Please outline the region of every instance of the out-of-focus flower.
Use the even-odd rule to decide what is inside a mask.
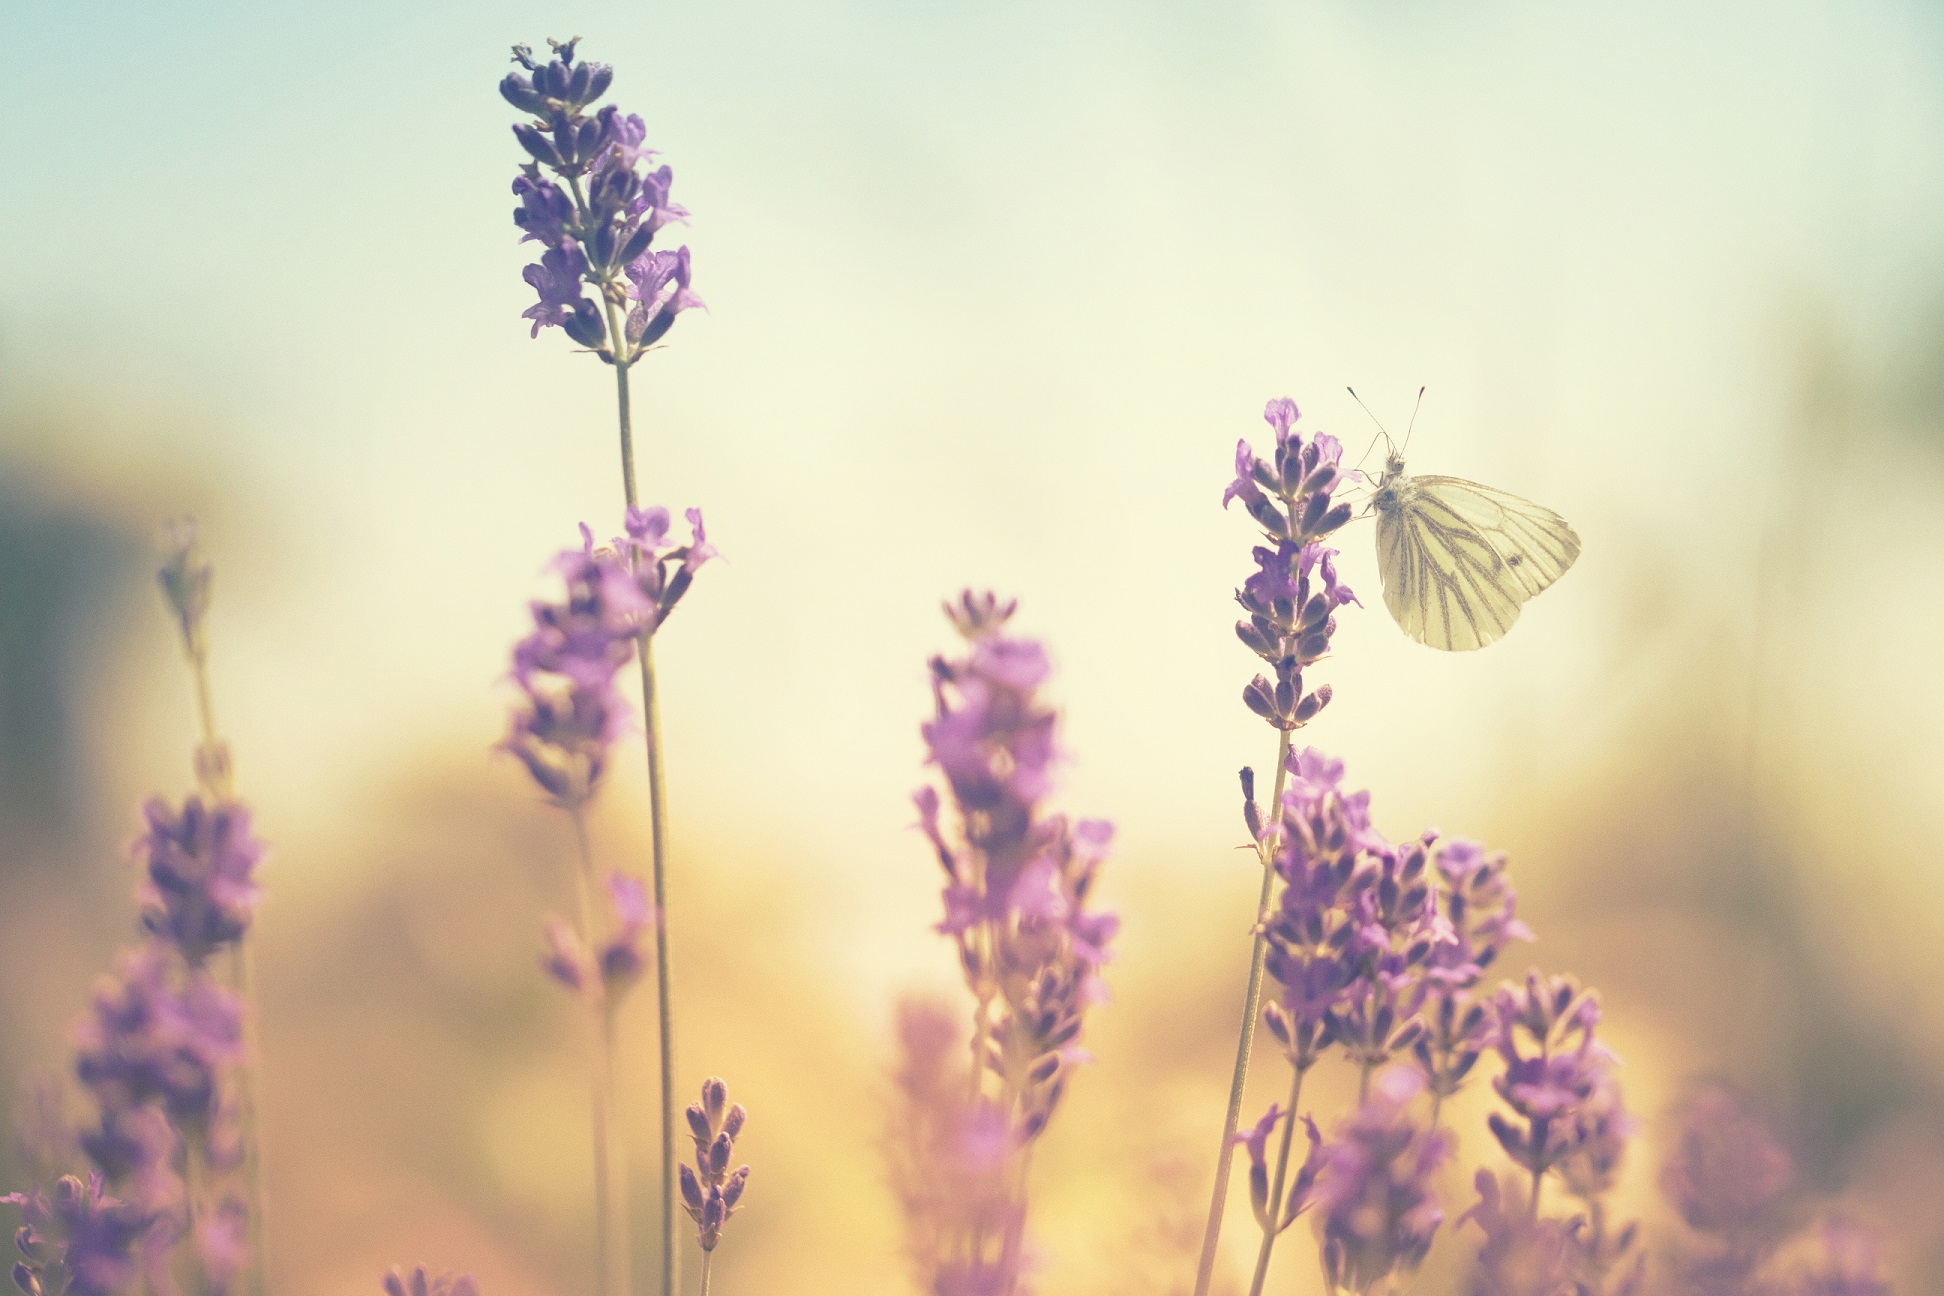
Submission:
[[[695,571],[717,552],[707,540],[700,510],[688,510],[692,539],[687,545],[670,545],[667,509],[628,510],[624,534],[609,548],[596,548],[591,531],[583,525],[581,548],[560,553],[553,565],[565,584],[566,597],[558,603],[538,600],[529,605],[533,629],[513,647],[511,675],[522,692],[502,747],[520,760],[538,785],[570,811],[584,804],[598,788],[611,746],[630,726],[630,710],[617,691],[618,671],[631,660],[638,637],[658,630],[692,582]]]
[[[1498,1023],[1496,1046],[1505,1066],[1492,1085],[1519,1121],[1494,1111],[1488,1119],[1494,1136],[1514,1162],[1536,1176],[1543,1176],[1576,1152],[1593,1130],[1577,1121],[1607,1083],[1615,1058],[1594,1036],[1600,1012],[1597,998],[1567,977],[1544,979],[1534,970],[1522,986],[1502,987],[1496,999]]]
[[[242,1006],[234,995],[204,974],[192,973],[178,984],[163,946],[152,943],[124,953],[117,962],[115,975],[97,984],[91,1012],[76,1031],[76,1073],[109,1111],[158,1099],[174,1125],[180,1128],[207,1130],[221,1101],[220,1076],[241,1057]]]
[[[12,1280],[25,1296],[108,1296],[123,1289],[136,1273],[136,1249],[153,1222],[148,1214],[105,1193],[103,1176],[97,1171],[85,1180],[65,1175],[57,1181],[51,1194],[39,1190],[0,1197],[0,1202],[20,1205],[24,1222],[15,1239],[20,1258],[13,1266]]]
[[[714,1250],[727,1219],[739,1208],[751,1170],[747,1164],[729,1171],[735,1141],[743,1127],[747,1116],[741,1104],[728,1104],[726,1084],[713,1076],[703,1083],[700,1102],[689,1106],[685,1112],[695,1149],[695,1167],[684,1164],[679,1167],[680,1188],[685,1209],[697,1225],[699,1246],[705,1253]]]
[[[1678,1143],[1661,1176],[1662,1187],[1691,1229],[1724,1236],[1771,1231],[1775,1212],[1795,1184],[1794,1164],[1765,1123],[1747,1110],[1727,1088],[1710,1084],[1693,1091],[1684,1106]]]
[[[1491,1171],[1480,1168],[1473,1182],[1480,1199],[1460,1217],[1456,1224],[1474,1223],[1486,1237],[1478,1252],[1467,1286],[1470,1296],[1576,1296],[1569,1236],[1562,1222],[1533,1216],[1515,1183],[1502,1187]]]
[[[422,1266],[418,1266],[408,1275],[395,1267],[386,1274],[382,1282],[386,1296],[479,1296],[478,1286],[473,1276],[467,1273],[441,1273],[433,1276]]]
[[[1825,1220],[1817,1228],[1813,1241],[1813,1255],[1796,1281],[1792,1296],[1889,1296],[1890,1286],[1883,1272],[1880,1249],[1874,1236],[1854,1222],[1839,1217]]]
[[[262,897],[253,874],[264,850],[252,833],[248,808],[230,801],[206,805],[192,794],[177,813],[161,798],[153,798],[143,807],[148,830],[135,842],[135,854],[145,862],[147,878],[137,897],[143,908],[143,924],[151,933],[176,945],[192,968],[200,966],[216,949],[241,940]]]
[[[1409,1115],[1409,1106],[1423,1091],[1423,1080],[1409,1068],[1393,1067],[1376,1075],[1369,1097],[1327,1145],[1316,1194],[1327,1274],[1334,1286],[1364,1293],[1395,1273],[1412,1273],[1422,1262],[1445,1215],[1431,1184],[1449,1149],[1447,1135],[1419,1127]]]

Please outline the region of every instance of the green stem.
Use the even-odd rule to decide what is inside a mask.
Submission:
[[[700,1296],[709,1296],[711,1279],[713,1251],[704,1251],[702,1255],[700,1287]]]
[[[1539,1217],[1540,1199],[1544,1172],[1543,1168],[1535,1167],[1532,1172],[1531,1213],[1532,1219],[1536,1221]]]
[[[658,922],[656,945],[661,1136],[661,1188],[662,1296],[674,1296],[678,1287],[679,1265],[674,1206],[676,1194],[675,1106],[671,966],[668,943],[666,797],[651,631],[642,633],[638,641],[644,717],[644,733],[650,789],[652,884]],[[621,465],[625,503],[630,510],[639,507],[631,417],[630,374],[633,358],[625,355],[621,320],[612,300],[602,293],[614,359]],[[576,204],[585,207],[576,181],[574,188]]]
[[[1371,1076],[1375,1066],[1373,1062],[1365,1061],[1360,1066],[1358,1097],[1358,1103],[1361,1107],[1368,1097]]]
[[[1260,1296],[1266,1276],[1275,1242],[1281,1231],[1284,1191],[1288,1161],[1295,1127],[1297,1123],[1300,1098],[1307,1068],[1297,1068],[1294,1073],[1286,1119],[1280,1141],[1271,1190],[1268,1199],[1269,1211],[1248,1296]]]
[[[658,923],[656,948],[662,1160],[661,1181],[662,1284],[664,1296],[675,1296],[679,1274],[674,1207],[676,1193],[675,1110],[671,961],[668,941],[666,795],[656,682],[651,635],[643,634],[639,643],[651,809],[652,886]]]
[[[1235,1135],[1243,1102],[1266,961],[1267,939],[1262,927],[1270,902],[1275,875],[1271,862],[1281,819],[1281,806],[1291,742],[1288,730],[1280,733],[1271,815],[1276,826],[1258,846],[1263,876],[1256,912],[1256,929],[1234,1070],[1207,1223],[1198,1264],[1195,1296],[1207,1296],[1211,1283],[1232,1168]]]
[[[613,1117],[612,1016],[597,958],[602,937],[597,928],[593,896],[596,880],[596,870],[583,807],[576,806],[570,811],[577,847],[576,887],[582,948],[590,954],[590,982],[585,988],[589,1019],[590,1075],[595,1191],[596,1257],[596,1292],[601,1296],[627,1296],[630,1285],[623,1181],[619,1175],[620,1158],[616,1153]]]

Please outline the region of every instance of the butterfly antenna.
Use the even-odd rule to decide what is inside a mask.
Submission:
[[[1408,450],[1408,447],[1412,429],[1414,429],[1415,419],[1422,404],[1422,401],[1426,388],[1421,385],[1407,430],[1406,440],[1404,444],[1404,449]]]
[[[1388,447],[1394,448],[1395,446],[1381,422],[1357,394],[1353,388],[1346,387],[1346,391],[1350,394],[1377,427],[1379,434],[1385,441]],[[1369,449],[1367,449],[1364,458],[1368,457]],[[1375,439],[1370,445],[1374,449]],[[1359,459],[1359,469],[1363,460]]]

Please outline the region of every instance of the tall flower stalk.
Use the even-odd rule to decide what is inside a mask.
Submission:
[[[229,806],[233,796],[233,770],[228,744],[221,739],[216,723],[208,667],[208,645],[204,622],[212,594],[213,566],[200,554],[196,525],[186,518],[171,525],[167,557],[156,575],[179,631],[184,654],[192,673],[201,736],[194,755],[194,768],[203,793],[214,805]],[[236,1068],[236,1098],[242,1138],[241,1152],[249,1244],[246,1283],[251,1296],[263,1296],[268,1289],[268,1217],[264,1181],[264,1152],[258,1104],[260,1065],[256,1034],[258,1015],[253,941],[246,922],[239,924],[229,951],[231,977],[243,1004],[240,1062]],[[241,819],[247,832],[247,814]]]
[[[605,777],[612,745],[627,728],[626,707],[616,688],[618,675],[646,637],[665,621],[713,551],[706,540],[699,511],[690,511],[692,538],[687,546],[670,545],[667,510],[628,511],[624,535],[598,550],[586,526],[581,548],[562,552],[553,563],[566,588],[563,599],[531,603],[532,631],[513,648],[511,677],[521,691],[503,747],[520,760],[536,783],[571,820],[575,841],[576,922],[551,917],[545,925],[544,971],[585,1003],[589,1040],[596,1230],[596,1290],[604,1296],[624,1296],[631,1286],[626,1176],[615,1123],[614,1039],[619,1006],[646,966],[641,944],[659,916],[640,881],[621,872],[599,874],[587,826],[588,810]]]
[[[512,128],[530,158],[513,184],[522,239],[542,244],[541,259],[524,273],[540,300],[523,314],[533,321],[533,334],[555,325],[614,369],[622,481],[626,507],[639,508],[631,411],[630,373],[635,363],[668,332],[680,312],[704,304],[690,289],[690,256],[686,245],[671,253],[650,247],[658,230],[688,214],[670,199],[672,170],[654,166],[643,120],[610,104],[588,113],[614,79],[611,67],[576,58],[577,39],[550,43],[552,58],[542,62],[524,45],[512,52],[519,69],[501,81],[501,95],[532,119]],[[675,1220],[676,1127],[673,1053],[672,972],[666,938],[655,941],[660,1075],[662,1296],[673,1296],[678,1283]],[[667,913],[667,805],[655,667],[649,626],[637,635],[650,800],[653,903],[665,922]]]
[[[1277,440],[1271,460],[1258,457],[1246,439],[1237,442],[1234,479],[1223,494],[1223,506],[1239,498],[1263,532],[1263,543],[1252,550],[1257,569],[1235,594],[1247,616],[1235,626],[1237,635],[1273,671],[1273,679],[1260,673],[1244,688],[1244,704],[1279,733],[1271,823],[1266,825],[1255,799],[1253,770],[1242,770],[1244,813],[1262,871],[1251,957],[1231,1085],[1195,1285],[1195,1296],[1207,1296],[1215,1263],[1259,1009],[1268,945],[1262,925],[1270,911],[1277,876],[1273,868],[1292,734],[1320,713],[1332,697],[1328,684],[1306,692],[1303,671],[1327,655],[1338,608],[1355,597],[1334,575],[1333,552],[1320,543],[1350,520],[1351,507],[1332,498],[1344,478],[1339,441],[1326,434],[1306,437],[1294,428],[1301,415],[1292,399],[1270,400],[1263,413]],[[1265,1227],[1265,1253],[1279,1229],[1273,1216]]]

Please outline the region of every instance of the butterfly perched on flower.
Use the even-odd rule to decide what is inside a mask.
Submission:
[[[1376,516],[1376,551],[1386,606],[1401,629],[1418,642],[1446,651],[1469,651],[1491,644],[1509,631],[1525,603],[1547,589],[1573,565],[1581,549],[1579,536],[1560,514],[1511,493],[1452,476],[1407,476],[1402,454],[1392,448],[1369,501]]]

